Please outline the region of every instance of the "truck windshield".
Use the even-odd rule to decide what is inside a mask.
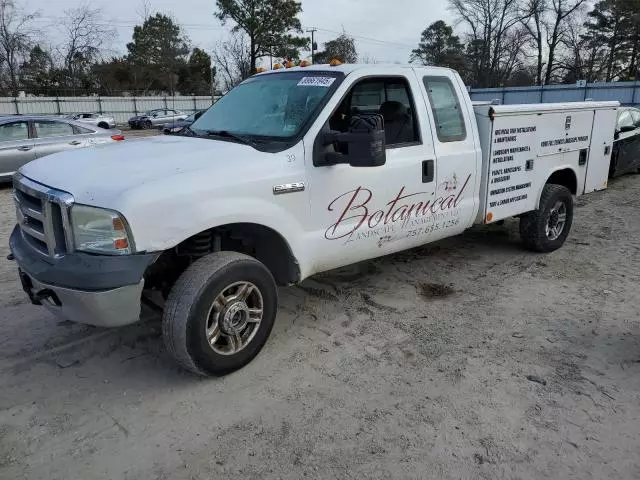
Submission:
[[[191,125],[191,130],[200,135],[222,131],[238,135],[250,136],[256,139],[260,137],[277,140],[295,137],[317,116],[325,101],[341,82],[343,76],[340,72],[302,71],[255,76],[245,81],[221,98],[195,122]]]

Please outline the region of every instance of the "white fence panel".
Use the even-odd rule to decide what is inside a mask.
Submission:
[[[144,97],[110,97],[86,96],[80,97],[0,97],[0,115],[13,115],[17,114],[32,115],[65,115],[84,112],[97,112],[113,116],[119,125],[126,125],[129,118],[149,110],[159,108],[165,108],[174,109],[189,113],[210,107],[213,99],[209,96]]]

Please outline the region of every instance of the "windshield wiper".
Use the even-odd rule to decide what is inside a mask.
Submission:
[[[244,136],[235,134],[225,130],[207,130],[206,134],[210,136],[217,136],[232,139],[237,141],[241,143],[256,148],[256,143],[252,140]]]

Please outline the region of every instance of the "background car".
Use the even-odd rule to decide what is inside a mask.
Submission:
[[[105,115],[98,113],[77,113],[79,114],[70,115],[65,117],[79,122],[95,125],[101,128],[107,129],[116,127],[116,123],[114,118],[110,116]]]
[[[138,116],[131,117],[128,122],[130,127],[133,129],[141,128],[146,129],[163,126],[172,123],[186,119],[188,114],[172,109],[155,109]]]
[[[205,110],[200,110],[188,116],[186,119],[167,124],[163,130],[165,134],[173,134],[178,133],[184,129],[185,127],[189,126],[203,114],[207,111]]]
[[[21,115],[17,116],[0,117],[0,181],[6,181],[10,180],[14,172],[23,165],[38,158],[65,150],[70,150],[105,143],[124,140],[124,136],[117,130],[105,130],[72,120],[54,117]]]
[[[614,144],[611,160],[609,176],[612,177],[626,173],[640,171],[640,110],[636,108],[624,107],[619,110],[617,121]]]

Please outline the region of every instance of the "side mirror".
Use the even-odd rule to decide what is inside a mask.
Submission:
[[[635,131],[638,127],[635,125],[624,125],[626,126],[622,126],[619,131],[622,133],[626,133],[628,132]]]
[[[333,131],[326,132],[322,136],[321,142],[322,148],[333,144],[335,152],[322,153],[321,165],[349,164],[354,167],[377,167],[386,164],[386,145],[383,116],[377,114],[362,116],[355,116],[351,119],[348,132],[344,133]]]

